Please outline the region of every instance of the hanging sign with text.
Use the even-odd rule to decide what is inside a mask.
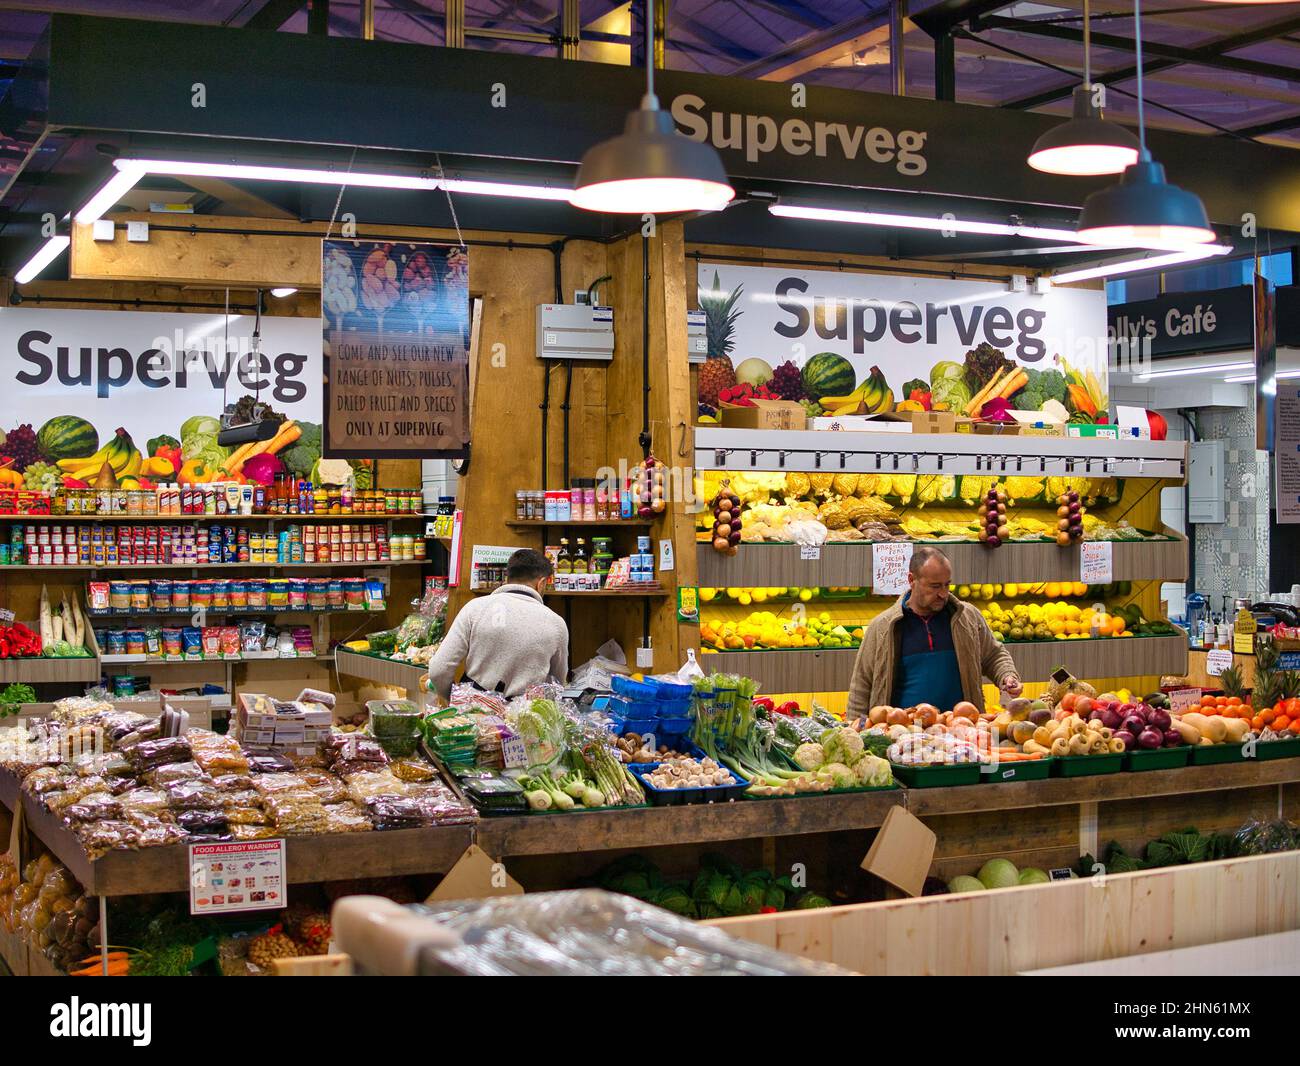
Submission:
[[[1112,582],[1112,544],[1108,541],[1085,541],[1080,544],[1080,574],[1079,581],[1085,584],[1107,584]]]
[[[323,241],[322,278],[322,323],[326,363],[324,423],[327,455],[342,457],[465,458],[468,450],[468,352],[469,338],[468,261],[463,249],[446,245],[343,240]]]

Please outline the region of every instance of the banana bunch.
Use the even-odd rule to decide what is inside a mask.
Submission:
[[[57,466],[68,476],[84,481],[93,481],[106,462],[118,479],[139,476],[143,462],[143,456],[125,429],[118,428],[113,438],[90,457],[58,460]]]
[[[840,416],[854,414],[875,414],[894,410],[894,395],[879,367],[873,366],[869,376],[849,394],[841,396],[823,396],[819,401],[823,409],[832,416]]]

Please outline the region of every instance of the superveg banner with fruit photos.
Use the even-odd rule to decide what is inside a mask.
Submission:
[[[245,315],[108,311],[5,307],[0,314],[0,465],[23,475],[27,487],[49,491],[62,485],[74,488],[108,464],[119,479],[131,478],[142,487],[161,481],[214,479],[232,451],[217,444],[218,420],[226,403],[251,405],[252,397],[269,409],[288,431],[265,449],[296,475],[306,477],[320,456],[321,337],[318,319],[262,316],[259,342],[253,350],[254,317]]]
[[[700,262],[698,269],[698,303],[705,316],[708,354],[700,369],[700,403],[712,406],[726,403],[738,384],[760,396],[802,401],[812,414],[861,414],[934,409],[987,418],[1012,419],[1011,411],[1040,411],[1058,421],[1096,421],[1107,417],[1107,324],[1105,291],[1067,288],[1013,292],[1005,280],[953,280],[829,270],[797,270]]]

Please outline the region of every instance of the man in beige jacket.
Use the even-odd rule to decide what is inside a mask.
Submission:
[[[846,708],[850,717],[864,717],[877,705],[908,707],[925,701],[946,712],[965,699],[983,711],[983,677],[987,677],[1013,697],[1023,689],[1010,653],[995,639],[979,610],[950,596],[951,564],[944,552],[931,546],[916,546],[909,565],[909,591],[869,624],[857,655]]]

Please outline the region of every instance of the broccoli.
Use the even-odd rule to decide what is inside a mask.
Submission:
[[[1042,395],[1043,400],[1054,399],[1064,404],[1067,396],[1067,383],[1061,372],[1056,369],[1048,369],[1037,373],[1038,388]],[[1031,373],[1031,385],[1034,380],[1032,371]]]
[[[303,478],[308,477],[314,464],[321,457],[321,427],[317,424],[299,421],[298,425],[301,430],[301,435],[294,445],[283,452],[281,457],[289,471],[296,477]]]

